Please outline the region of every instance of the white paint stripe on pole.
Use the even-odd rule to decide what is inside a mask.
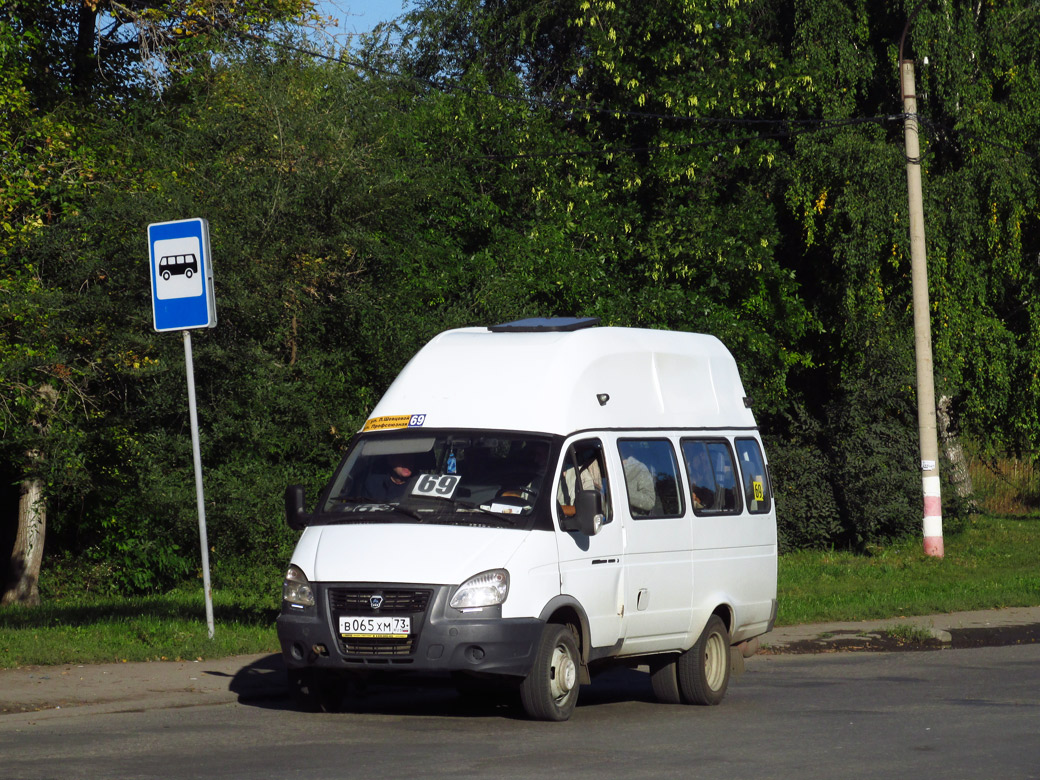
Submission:
[[[190,331],[183,330],[188,391],[189,409],[195,477],[201,551],[204,591],[208,635],[210,639],[214,639],[215,631],[210,578],[208,548],[199,436]]]
[[[941,516],[925,516],[923,523],[925,537],[935,537],[942,538],[942,520]]]

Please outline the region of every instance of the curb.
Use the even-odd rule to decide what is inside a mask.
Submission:
[[[282,700],[288,695],[284,664],[279,653],[182,662],[165,661],[88,665],[71,664],[0,669],[0,724],[9,718],[39,720],[87,714],[141,711],[149,709],[232,704],[247,701]],[[760,638],[759,655],[785,655],[855,651],[921,650],[1031,643],[1040,643],[1040,606],[914,617],[783,626]]]
[[[904,646],[916,642],[923,643],[921,649],[934,649],[936,645],[955,647],[1014,644],[1013,635],[1017,633],[1034,642],[1040,633],[1040,606],[949,613],[940,615],[903,617],[885,619],[782,626],[761,638],[763,652],[775,654],[864,649],[908,649]],[[869,645],[856,647],[842,646],[848,644]]]

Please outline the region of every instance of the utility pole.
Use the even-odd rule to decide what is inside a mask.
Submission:
[[[913,61],[900,58],[900,80],[905,120],[904,126],[907,169],[916,368],[918,417],[924,514],[923,521],[924,553],[941,559],[944,555],[938,450],[929,303],[918,125]]]

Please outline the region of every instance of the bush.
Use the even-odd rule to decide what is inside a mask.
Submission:
[[[770,469],[776,500],[779,545],[781,553],[799,549],[827,547],[835,543],[841,532],[838,504],[830,477],[831,470],[824,450],[816,440],[796,441],[778,439],[765,441],[770,460]]]

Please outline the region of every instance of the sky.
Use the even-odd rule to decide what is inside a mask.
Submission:
[[[404,0],[319,0],[318,9],[321,14],[334,17],[338,23],[337,32],[354,32],[361,33],[371,31],[379,22],[398,17],[404,13]]]

